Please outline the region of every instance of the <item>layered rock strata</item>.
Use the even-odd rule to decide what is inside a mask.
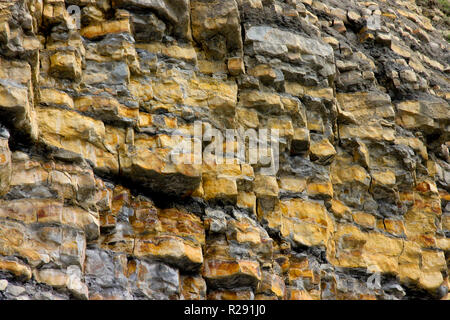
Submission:
[[[349,1],[340,0],[0,0],[0,299],[449,299],[450,233],[450,107],[448,13],[440,7],[410,0]],[[246,158],[257,151],[244,141],[231,143],[215,141],[229,161],[219,159],[217,150],[197,163],[194,153],[172,153],[180,144],[191,143],[204,151],[210,145],[197,139],[195,125],[200,121],[202,133],[210,128],[240,136],[245,129],[278,129],[278,154],[268,151],[268,158],[280,161],[274,173],[267,170],[267,163],[249,163]],[[230,151],[244,147],[244,158]]]

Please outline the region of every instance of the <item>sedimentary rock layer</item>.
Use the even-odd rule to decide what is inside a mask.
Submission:
[[[450,89],[449,78],[448,7],[439,6],[437,1],[389,0],[367,1],[323,0],[0,0],[0,299],[449,299],[450,233]],[[266,161],[252,163],[247,160],[258,151],[247,139],[205,141],[205,135],[213,129],[242,138],[244,130],[278,129],[275,151],[267,146]],[[193,144],[191,151],[175,152],[180,145]],[[198,150],[204,156],[195,161]]]

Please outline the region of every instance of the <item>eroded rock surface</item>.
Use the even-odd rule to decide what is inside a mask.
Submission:
[[[273,0],[0,0],[0,299],[449,299],[450,233],[450,109],[448,16],[440,7],[426,5],[427,1]],[[203,133],[216,130],[243,138],[245,129],[277,129],[279,150],[265,152],[266,163],[246,161],[256,150],[250,143],[214,140],[215,149],[196,136],[197,120]],[[280,160],[275,171],[266,170],[273,159]],[[175,153],[180,145],[192,144],[195,148]],[[205,152],[201,161],[193,161],[197,149]],[[67,10],[70,5],[79,6],[79,16]],[[221,161],[218,150],[222,150],[227,161]]]

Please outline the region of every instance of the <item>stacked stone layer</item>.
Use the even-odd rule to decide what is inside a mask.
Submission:
[[[410,0],[351,1],[347,0],[0,0],[0,299],[449,299],[450,233],[450,123],[449,46],[442,34],[448,31],[448,17],[436,6],[421,6]],[[264,163],[252,164],[225,152],[241,146],[222,145],[229,162],[221,163],[214,154],[203,158],[201,164],[176,161],[170,153],[183,142],[195,142],[194,122],[223,131],[231,128],[237,136],[247,129],[279,129],[279,171],[268,175]],[[179,154],[180,159],[193,158],[193,154]],[[246,155],[257,151],[246,145]]]

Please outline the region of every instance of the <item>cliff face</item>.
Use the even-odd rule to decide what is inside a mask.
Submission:
[[[369,2],[350,0],[0,0],[0,299],[448,299],[450,252],[450,122],[449,45],[445,39],[449,18],[432,1],[382,0]],[[211,128],[242,138],[246,132],[260,133],[262,129],[278,129],[278,133],[266,147],[266,161],[248,162],[250,156],[262,152],[248,141],[215,139],[212,145],[204,137]],[[180,145],[193,144],[192,151],[173,153]],[[198,160],[198,151],[211,149]]]

